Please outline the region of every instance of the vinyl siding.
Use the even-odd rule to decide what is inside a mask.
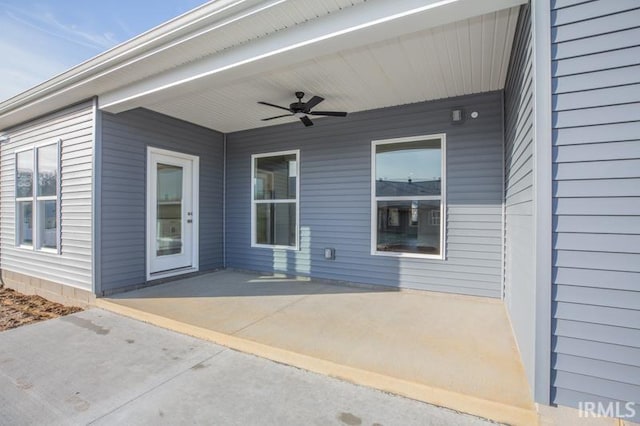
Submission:
[[[318,119],[315,126],[308,128],[296,123],[232,133],[227,136],[227,262],[228,267],[267,272],[278,271],[327,279],[495,297],[501,297],[502,247],[502,102],[500,92],[441,100],[351,114],[347,119]],[[371,227],[371,140],[431,134],[447,133],[447,225],[446,260],[402,259],[370,255]],[[250,248],[251,170],[251,154],[300,149],[300,251]],[[451,108],[463,106],[467,112],[479,111],[479,119],[469,119],[462,125],[450,125]],[[324,247],[336,248],[336,260],[324,260]]]
[[[577,407],[579,401],[640,401],[640,189],[640,28],[640,2],[636,0],[573,2],[552,1],[553,143],[553,313],[552,402]],[[640,411],[633,420],[640,421]]]
[[[139,109],[117,115],[102,113],[102,151],[101,202],[102,206],[101,231],[101,281],[102,291],[112,291],[119,288],[143,284],[146,280],[146,157],[149,146],[200,156],[199,267],[201,272],[221,267],[223,262],[222,229],[223,134],[144,109]]]
[[[533,165],[534,161],[533,142],[533,94],[534,90],[531,21],[530,6],[522,6],[519,16],[505,88],[505,300],[530,386],[534,384],[535,364],[534,354],[535,348],[535,301],[534,262],[533,183]]]
[[[8,130],[9,142],[1,144],[0,225],[1,253],[1,263],[3,269],[87,290],[92,290],[92,164],[94,144],[94,119],[92,102],[85,102],[51,114],[39,119]],[[15,160],[15,151],[58,140],[61,140],[60,180],[61,254],[49,253],[16,247]]]

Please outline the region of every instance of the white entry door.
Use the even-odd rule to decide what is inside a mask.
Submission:
[[[152,148],[148,148],[147,173],[147,279],[153,279],[198,270],[198,157],[180,153]]]

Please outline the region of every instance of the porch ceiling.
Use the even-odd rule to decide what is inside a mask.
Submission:
[[[502,88],[507,67],[519,7],[525,0],[218,0],[210,2],[110,50],[15,97],[0,103],[0,130],[97,95],[100,109],[113,113],[144,107],[211,128],[228,132],[274,124],[259,121],[274,112],[256,104],[258,100],[287,104],[293,101],[293,91],[300,90],[327,98],[321,109],[343,109],[351,112]]]
[[[146,108],[220,131],[229,132],[298,121],[295,117],[264,122],[259,119],[280,114],[278,110],[255,103],[260,100],[285,106],[295,100],[294,91],[303,89],[308,96],[319,95],[327,99],[317,109],[354,112],[449,97],[502,89],[504,85],[519,8],[514,7],[371,44],[336,52],[242,78],[223,85],[211,85],[204,81],[189,90],[161,100],[144,104]]]

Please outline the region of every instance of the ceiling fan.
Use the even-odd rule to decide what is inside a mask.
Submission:
[[[304,92],[299,91],[294,93],[298,101],[290,104],[288,108],[265,102],[260,101],[257,103],[288,111],[290,113],[262,119],[262,121],[267,121],[280,118],[294,116],[300,119],[306,127],[314,125],[308,115],[317,116],[326,116],[343,117],[347,116],[347,112],[325,111],[310,111],[325,99],[318,96],[314,96],[306,102],[302,102],[302,98],[305,96]]]

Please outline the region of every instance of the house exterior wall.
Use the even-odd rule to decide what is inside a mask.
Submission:
[[[102,113],[101,188],[101,290],[107,293],[119,288],[143,284],[146,280],[146,165],[147,147],[150,146],[200,156],[199,226],[199,271],[213,270],[222,267],[223,261],[222,230],[223,195],[223,134],[145,109],[138,109],[116,115]]]
[[[0,145],[1,171],[0,198],[1,217],[0,222],[1,263],[3,270],[86,290],[92,290],[92,163],[94,147],[94,110],[92,102],[85,102],[50,114],[44,117],[5,131],[9,140]],[[15,197],[16,151],[60,139],[60,211],[58,215],[61,232],[60,237],[60,254],[46,252],[16,247],[16,206]]]
[[[520,11],[505,88],[505,301],[530,385],[535,382],[535,327],[534,232],[533,209],[534,197],[533,96],[534,91],[531,22],[531,11],[529,6],[523,6]]]
[[[552,402],[577,407],[580,401],[640,401],[640,53],[639,41],[640,4],[636,1],[556,1],[552,3],[553,147],[553,313]],[[636,405],[636,421],[640,421],[640,406]]]
[[[490,93],[356,113],[345,119],[318,119],[313,127],[306,128],[297,123],[232,133],[227,136],[226,241],[228,267],[266,272],[276,271],[327,279],[496,297],[502,297],[502,247],[503,137],[501,92]],[[412,259],[371,255],[371,158],[372,140],[434,134],[447,133],[447,159],[446,260]],[[300,149],[300,251],[251,248],[250,228],[251,194],[251,154]],[[479,111],[479,119],[468,119],[461,125],[450,125],[451,109],[462,106],[468,112]],[[336,248],[336,260],[324,260],[324,247]]]

